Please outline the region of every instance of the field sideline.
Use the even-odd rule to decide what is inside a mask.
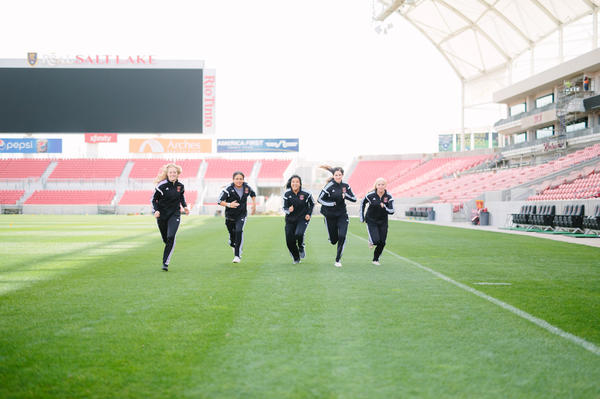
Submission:
[[[322,218],[315,218],[307,230],[307,259],[293,266],[284,241],[282,217],[251,217],[246,225],[244,253],[240,264],[233,264],[223,218],[184,216],[168,274],[160,270],[162,245],[156,224],[150,216],[65,216],[1,215],[0,234],[3,249],[0,272],[0,398],[86,397],[135,398],[237,397],[274,398],[600,398],[600,355],[544,328],[468,290],[475,290],[591,344],[593,349],[600,347],[600,249],[531,237],[392,221],[381,267],[372,265],[364,225],[352,218],[341,270],[333,267],[335,248],[328,243]]]

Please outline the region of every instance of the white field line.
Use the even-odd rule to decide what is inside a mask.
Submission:
[[[432,269],[407,258],[401,256],[385,248],[385,251],[399,259],[430,273],[441,279],[490,302],[523,318],[554,334],[570,341],[580,346],[596,355],[600,356],[600,347],[584,339],[567,332],[545,321],[515,307],[497,299],[466,285],[456,281],[447,276]],[[353,233],[348,233],[364,241],[368,241],[366,239]]]

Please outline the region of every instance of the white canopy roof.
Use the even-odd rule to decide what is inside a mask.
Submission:
[[[577,28],[572,29],[573,40],[584,41],[588,43],[583,51],[574,51],[576,56],[597,47],[598,24],[596,11],[600,5],[600,0],[378,0],[382,8],[376,19],[382,21],[395,12],[403,16],[428,38],[443,55],[463,81],[473,80],[486,74],[508,67],[522,55],[549,41],[551,46],[555,42],[555,48],[549,51],[556,60],[554,65],[571,57],[572,49],[565,49],[563,28],[589,15],[589,20]],[[540,49],[542,58],[546,58],[545,66],[549,67],[547,60],[549,55],[547,49]],[[539,68],[545,68],[540,64],[531,72],[539,72]]]

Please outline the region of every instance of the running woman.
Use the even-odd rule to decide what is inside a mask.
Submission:
[[[285,219],[285,227],[286,243],[293,260],[294,265],[300,263],[301,259],[305,258],[305,249],[304,238],[305,232],[310,220],[314,206],[314,202],[312,196],[309,192],[302,190],[302,182],[299,175],[291,176],[286,185],[287,190],[283,196],[283,210],[286,214]]]
[[[247,201],[248,197],[252,197],[252,207],[251,214],[253,215],[256,210],[256,194],[248,184],[244,182],[245,176],[242,172],[238,171],[233,173],[233,182],[227,187],[222,190],[218,201],[220,205],[226,208],[225,213],[225,221],[229,234],[229,245],[233,248],[234,254],[233,263],[240,263],[241,257],[243,246],[243,231],[247,217]]]
[[[179,166],[171,163],[163,166],[154,181],[156,185],[152,201],[153,214],[156,219],[165,247],[163,253],[162,270],[167,271],[175,245],[175,238],[180,222],[181,213],[180,209],[182,206],[186,216],[190,213],[184,196],[184,186],[178,179],[183,169]]]
[[[323,164],[322,168],[331,172],[333,176],[323,188],[319,196],[318,201],[321,205],[321,212],[325,218],[325,223],[328,231],[330,244],[335,245],[337,242],[337,251],[334,266],[342,268],[341,259],[345,245],[347,232],[349,221],[345,201],[357,202],[357,200],[350,187],[347,183],[342,182],[344,172],[341,167],[331,167]]]
[[[368,193],[361,203],[359,213],[361,223],[366,221],[367,227],[367,231],[369,238],[369,248],[375,247],[372,264],[376,265],[380,265],[379,260],[386,243],[388,228],[388,216],[394,214],[393,197],[386,191],[387,183],[384,178],[377,178],[374,184],[374,190]],[[365,217],[364,211],[367,204],[368,204],[367,212]]]

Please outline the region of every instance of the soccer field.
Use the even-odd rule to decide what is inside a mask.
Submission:
[[[600,249],[530,237],[392,221],[381,267],[372,265],[365,226],[352,218],[341,269],[333,267],[335,248],[328,243],[323,219],[317,216],[306,231],[307,259],[295,266],[285,246],[282,217],[250,217],[246,224],[243,263],[233,264],[223,218],[183,217],[168,274],[160,270],[163,245],[155,222],[151,216],[0,216],[0,238],[3,250],[0,265],[0,398],[230,398],[600,398]]]

